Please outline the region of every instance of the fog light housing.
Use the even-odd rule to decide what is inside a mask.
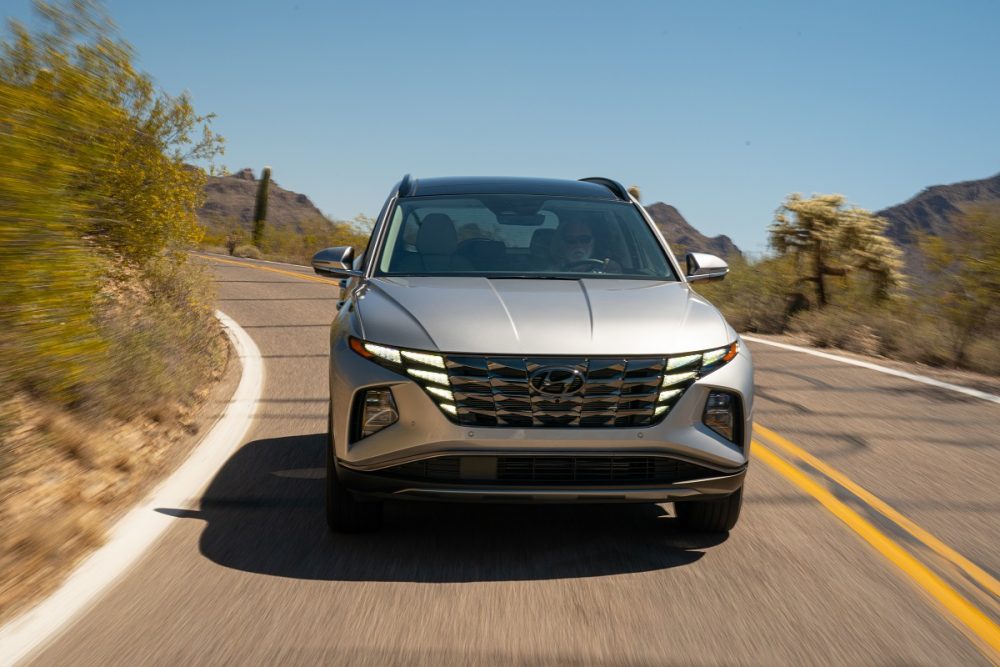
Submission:
[[[399,418],[398,411],[391,390],[386,387],[369,389],[363,392],[357,405],[356,439],[365,438],[397,422]]]
[[[718,390],[711,390],[708,395],[705,405],[703,416],[703,423],[709,428],[731,442],[738,444],[739,420],[740,409],[739,398],[732,393]]]

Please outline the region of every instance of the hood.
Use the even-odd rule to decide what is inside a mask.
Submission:
[[[355,305],[365,340],[401,347],[447,352],[504,355],[666,355],[727,345],[736,337],[719,312],[684,283],[602,279],[562,280],[540,279],[493,279],[478,277],[397,277],[371,279],[362,290]]]

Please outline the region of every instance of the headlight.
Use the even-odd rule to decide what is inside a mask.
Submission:
[[[353,351],[370,360],[416,381],[448,416],[454,417],[457,412],[448,376],[444,370],[446,366],[442,355],[419,351],[406,350],[364,341],[351,337],[348,344]]]
[[[724,347],[704,352],[702,355],[700,375],[703,376],[713,371],[729,362],[738,354],[739,348],[739,342],[736,341]]]
[[[689,386],[696,380],[716,370],[735,358],[739,350],[739,343],[735,341],[726,346],[698,353],[689,353],[671,356],[666,359],[665,369],[660,392],[654,410],[654,419],[661,418],[674,406]]]

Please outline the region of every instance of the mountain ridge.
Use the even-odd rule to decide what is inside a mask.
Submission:
[[[950,231],[954,217],[962,214],[964,206],[995,202],[1000,206],[1000,173],[990,177],[948,184],[928,186],[905,202],[879,210],[876,214],[889,222],[886,233],[898,246],[909,246],[915,244],[920,233],[938,236],[947,235]]]
[[[676,254],[680,255],[684,252],[703,252],[717,255],[724,258],[732,254],[743,254],[729,236],[721,235],[710,237],[706,236],[688,222],[675,206],[661,202],[656,202],[644,207]]]
[[[875,213],[887,221],[886,236],[903,251],[904,272],[919,282],[925,273],[924,260],[918,246],[918,240],[921,235],[944,237],[950,236],[955,219],[964,213],[964,209],[972,205],[1000,206],[1000,173],[987,178],[926,187],[905,202],[879,210]]]

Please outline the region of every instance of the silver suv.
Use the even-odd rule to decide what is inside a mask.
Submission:
[[[365,253],[357,258],[352,247],[328,248],[313,256],[315,272],[346,279],[331,334],[327,517],[333,531],[361,531],[380,525],[383,499],[516,502],[674,502],[680,523],[696,530],[731,530],[740,513],[752,418],[753,374],[750,353],[719,312],[690,288],[690,281],[722,279],[729,269],[720,258],[698,253],[688,254],[684,273],[647,213],[619,183],[607,179],[457,178],[411,179],[408,175],[393,189],[380,214]]]

